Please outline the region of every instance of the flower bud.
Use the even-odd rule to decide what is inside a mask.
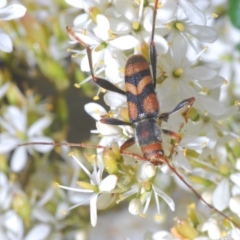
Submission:
[[[106,169],[109,174],[116,174],[118,173],[118,169],[116,161],[116,158],[111,150],[107,149],[104,149],[103,154],[103,158],[104,164]]]
[[[136,198],[134,198],[134,200],[133,198],[129,204],[129,209],[128,207],[129,212],[133,215],[136,215],[141,214],[142,210],[142,203],[140,199]]]
[[[188,221],[184,220],[178,220],[175,226],[175,228],[179,235],[183,237],[181,238],[188,239],[195,239],[198,235],[197,231],[195,229]]]

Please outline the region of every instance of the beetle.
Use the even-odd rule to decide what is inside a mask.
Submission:
[[[149,53],[150,57],[151,69],[147,60],[142,54],[136,54],[131,56],[127,61],[125,67],[125,84],[126,92],[120,89],[105,79],[95,76],[93,69],[92,58],[92,50],[90,46],[80,39],[74,31],[69,27],[66,28],[67,32],[82,45],[86,48],[92,80],[102,88],[121,94],[126,95],[127,100],[128,112],[130,123],[113,118],[103,118],[100,120],[102,123],[114,125],[135,125],[135,137],[129,139],[119,148],[122,152],[127,148],[137,142],[142,151],[144,159],[155,165],[160,165],[168,160],[164,155],[162,144],[161,132],[169,136],[176,141],[176,144],[180,142],[181,138],[178,134],[169,130],[161,129],[157,123],[157,119],[166,121],[170,115],[182,109],[187,109],[181,114],[184,118],[185,122],[187,122],[187,114],[195,99],[194,97],[189,98],[182,101],[170,112],[159,115],[159,106],[155,91],[156,83],[156,68],[157,63],[156,58],[157,54],[154,39],[154,35],[157,9],[158,5],[158,1],[156,0],[154,7],[152,30]],[[170,152],[174,153],[174,146]]]
[[[175,145],[171,148],[170,156],[165,156],[163,151],[161,134],[163,133],[174,139],[177,145],[181,140],[180,134],[165,129],[161,129],[157,122],[158,120],[163,121],[167,121],[169,116],[182,109],[184,109],[182,115],[186,123],[188,121],[187,117],[190,107],[194,104],[195,98],[193,97],[183,100],[170,112],[159,114],[159,104],[157,99],[155,90],[156,84],[156,69],[157,63],[156,59],[157,53],[154,41],[154,35],[157,9],[158,5],[158,0],[155,0],[152,29],[150,44],[150,66],[146,58],[141,54],[136,54],[131,56],[127,61],[125,67],[125,91],[117,87],[105,79],[97,77],[94,73],[92,59],[92,50],[90,46],[80,39],[70,26],[66,28],[68,34],[86,48],[91,75],[94,82],[104,89],[121,94],[126,95],[128,108],[128,113],[130,122],[125,122],[115,118],[103,118],[100,120],[102,123],[114,125],[135,125],[135,136],[127,140],[120,148],[120,152],[125,155],[130,156],[138,160],[148,161],[157,166],[164,164],[166,164],[187,187],[192,190],[197,197],[209,207],[231,222],[235,225],[238,226],[232,219],[204,200],[200,194],[179,174],[172,162],[170,160],[173,153]],[[137,142],[143,154],[143,156],[133,153],[127,152],[126,149],[135,143]],[[85,144],[55,143],[54,146],[60,146],[64,145],[73,146],[86,147],[105,148],[104,146]],[[27,143],[21,145],[38,144],[54,144],[52,143]]]

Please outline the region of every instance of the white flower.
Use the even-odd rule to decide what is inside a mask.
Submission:
[[[22,220],[14,211],[10,210],[0,216],[0,238],[5,240],[21,240],[23,239],[24,231],[24,225]]]
[[[200,231],[203,232],[207,231],[208,232],[208,236],[210,239],[211,240],[217,240],[221,239],[221,231],[216,220],[214,219],[209,219],[208,221],[202,224],[199,228]]]
[[[162,55],[159,59],[160,64],[166,78],[159,89],[158,95],[161,97],[160,101],[164,98],[166,102],[168,101],[165,97],[169,96],[175,100],[174,105],[184,99],[194,96],[196,100],[193,107],[199,108],[203,113],[207,113],[219,116],[225,113],[225,109],[223,104],[218,101],[218,99],[215,99],[211,96],[206,96],[206,94],[202,94],[203,91],[208,92],[206,91],[210,90],[205,87],[207,82],[210,81],[211,88],[219,88],[219,80],[223,85],[225,80],[217,75],[217,71],[208,67],[204,66],[192,66],[192,63],[186,58],[187,48],[183,45],[181,48],[181,52],[178,46],[179,43],[175,41],[172,47],[166,55]],[[179,97],[177,100],[175,96]],[[171,98],[171,104],[173,101]]]
[[[170,32],[168,38],[170,42],[172,42],[176,41],[182,44],[180,45],[183,46],[191,46],[197,52],[196,48],[191,39],[191,37],[195,37],[198,41],[206,43],[213,43],[217,38],[217,32],[212,28],[208,26],[204,25],[195,24],[191,22],[181,14],[183,13],[179,11],[178,15],[175,21],[173,21],[167,25],[170,30]],[[193,15],[193,19],[194,18],[198,15]]]
[[[10,152],[10,151],[14,150],[11,160],[10,164],[11,170],[16,172],[21,171],[24,167],[26,163],[27,159],[27,153],[33,154],[33,150],[40,151],[38,152],[44,153],[49,151],[54,147],[50,145],[48,146],[39,145],[35,145],[23,147],[17,147],[18,145],[23,143],[27,141],[28,142],[52,142],[52,139],[43,135],[43,130],[51,124],[51,119],[49,116],[43,117],[38,120],[27,129],[27,115],[26,108],[22,110],[14,106],[9,106],[3,116],[4,117],[0,117],[0,125],[6,130],[0,134],[1,141],[0,148],[0,152],[5,154]]]
[[[190,20],[194,23],[200,25],[205,25],[206,23],[206,17],[203,11],[208,7],[210,3],[209,0],[199,0],[195,1],[191,0],[178,0],[179,5],[183,8],[184,12],[189,19]]]
[[[81,193],[78,195],[72,196],[72,201],[76,202],[76,204],[66,210],[69,211],[77,207],[82,205],[89,204],[90,206],[90,214],[91,222],[92,226],[96,226],[97,222],[97,208],[105,208],[115,199],[111,195],[111,191],[115,188],[118,180],[117,176],[112,174],[102,179],[103,169],[100,163],[100,166],[98,170],[95,164],[93,166],[93,173],[90,173],[86,167],[73,155],[71,155],[76,162],[80,167],[89,177],[90,183],[78,183],[79,187],[69,187],[58,185],[59,187],[75,193]]]
[[[168,232],[163,230],[164,231],[160,231],[156,232],[152,235],[152,239],[155,240],[176,240],[180,239],[178,237],[174,237],[171,233]]]
[[[25,15],[26,9],[23,5],[19,4],[14,4],[7,6],[6,7],[7,1],[5,0],[1,0],[0,7],[0,21],[7,21],[15,19],[20,18]],[[6,52],[11,52],[13,47],[12,46],[12,42],[10,37],[4,32],[0,29],[0,50]]]
[[[51,228],[50,225],[42,223],[34,225],[32,229],[30,229],[30,230],[25,237],[24,240],[31,240],[33,239],[38,240],[42,240],[47,239],[51,232]]]

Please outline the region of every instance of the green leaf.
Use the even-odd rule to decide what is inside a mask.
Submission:
[[[228,0],[229,4],[229,8],[228,12],[230,19],[232,23],[236,28],[240,29],[240,0]]]

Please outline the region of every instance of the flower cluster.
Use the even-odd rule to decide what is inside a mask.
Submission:
[[[87,239],[90,224],[96,228],[90,228],[98,233],[102,220],[107,215],[111,217],[110,222],[119,218],[118,230],[123,229],[126,239],[140,239],[126,233],[126,228],[132,228],[128,220],[134,218],[134,222],[144,239],[162,240],[173,239],[213,240],[227,239],[236,240],[240,239],[240,172],[239,129],[236,117],[239,111],[239,65],[239,31],[233,28],[219,9],[219,0],[80,0],[67,0],[60,7],[67,6],[68,11],[62,10],[59,23],[51,22],[55,33],[50,38],[50,30],[45,36],[45,27],[40,26],[37,21],[29,21],[31,14],[21,19],[21,27],[12,26],[21,36],[26,35],[26,44],[20,44],[21,50],[33,45],[33,49],[26,51],[26,62],[32,66],[37,64],[44,74],[51,77],[58,91],[65,90],[69,85],[65,72],[66,57],[69,53],[56,50],[65,48],[65,44],[56,42],[67,34],[60,31],[66,27],[64,15],[77,13],[73,21],[73,27],[68,27],[71,39],[69,43],[82,50],[68,49],[80,70],[76,70],[78,77],[80,72],[86,72],[86,78],[74,86],[78,87],[87,82],[90,86],[99,79],[105,83],[100,85],[93,99],[98,100],[103,93],[105,107],[95,102],[90,102],[84,105],[86,113],[96,121],[96,128],[90,132],[96,135],[95,143],[71,144],[83,148],[84,156],[76,148],[69,155],[69,147],[54,148],[52,144],[32,144],[22,147],[17,147],[26,142],[62,142],[68,132],[61,122],[66,121],[67,108],[60,99],[55,107],[46,101],[40,102],[38,97],[28,89],[23,94],[4,69],[0,68],[0,213],[0,239],[12,240],[49,239]],[[125,68],[127,60],[135,54],[142,54],[148,63],[154,76],[154,62],[149,53],[153,43],[156,47],[156,84],[155,91],[160,110],[155,129],[160,136],[155,136],[161,140],[164,153],[163,159],[167,164],[155,165],[145,159],[138,143],[133,141],[136,133],[136,124],[130,123],[126,96],[120,93],[125,91]],[[0,2],[0,19],[5,21],[22,17],[27,9],[19,4],[7,5],[5,0]],[[35,14],[42,20],[50,13],[57,13],[56,4],[50,1],[36,4]],[[0,29],[0,51],[12,52],[12,44],[8,35]],[[181,205],[182,198],[188,196],[187,190],[192,197],[194,191],[203,201]],[[119,93],[103,89],[106,83],[117,89]],[[110,209],[103,218],[98,217],[99,210]],[[141,229],[136,221],[140,220],[134,215],[139,215],[145,227]],[[147,223],[158,227],[151,232],[147,231]],[[172,221],[170,211],[177,210],[177,217]],[[120,211],[112,213],[121,204],[127,211]],[[127,141],[129,147],[123,150],[121,146]],[[119,125],[105,124],[118,120]],[[185,99],[193,99],[187,104],[183,104]],[[37,29],[38,35],[32,30],[32,26]],[[57,60],[63,60],[59,65],[55,64]],[[154,215],[153,222],[148,216]],[[2,54],[4,61],[7,54]],[[214,208],[207,208],[206,203]],[[50,22],[52,17],[45,18]],[[48,62],[47,55],[52,59]],[[124,214],[124,220],[120,219]]]
[[[230,154],[229,148],[236,147],[239,139],[237,135],[228,130],[222,123],[227,117],[235,115],[238,111],[238,106],[227,106],[219,100],[222,86],[228,83],[218,72],[214,66],[202,60],[211,47],[208,43],[213,43],[217,38],[217,32],[209,25],[215,22],[213,18],[216,14],[208,15],[206,10],[209,9],[210,1],[169,0],[159,2],[156,11],[156,20],[153,39],[158,53],[157,64],[157,79],[156,92],[160,107],[160,113],[170,112],[181,101],[187,98],[195,97],[195,101],[193,106],[187,114],[188,123],[184,124],[181,110],[169,118],[167,122],[163,122],[159,127],[177,132],[181,135],[181,142],[176,146],[166,135],[162,137],[164,151],[167,157],[173,148],[176,153],[169,158],[183,175],[203,194],[204,199],[220,211],[226,210],[238,214],[238,187],[234,185],[238,183],[237,159],[230,160]],[[81,51],[73,50],[74,57],[81,56],[80,69],[98,77],[103,77],[124,91],[124,67],[130,55],[140,53],[149,61],[148,51],[151,39],[154,9],[154,2],[148,1],[132,1],[105,1],[82,1],[78,4],[72,1],[66,1],[72,6],[80,9],[84,12],[75,18],[73,31],[80,40],[80,44],[87,48]],[[101,180],[106,184],[108,178],[114,178],[113,182],[109,181],[107,193],[111,192],[117,203],[131,196],[129,211],[133,214],[145,215],[152,197],[155,199],[158,216],[160,212],[159,195],[174,210],[174,201],[162,191],[163,185],[157,181],[161,175],[168,170],[166,166],[160,168],[132,158],[140,154],[138,146],[129,147],[129,154],[121,156],[115,153],[117,143],[119,147],[129,138],[134,137],[134,126],[119,126],[103,124],[100,120],[105,117],[116,118],[128,122],[127,106],[126,97],[118,93],[108,91],[103,98],[109,109],[108,113],[100,104],[92,103],[85,105],[85,109],[96,121],[97,130],[92,131],[101,135],[100,146],[107,146],[105,150],[97,150],[98,154],[95,163],[102,173],[103,169],[110,175]],[[187,225],[195,230],[194,234],[189,238],[192,239],[207,231],[209,239],[219,239],[222,231],[224,224],[218,224],[218,216],[213,216],[206,220],[198,216]],[[96,208],[91,203],[100,201],[100,184],[91,180],[89,186],[80,184],[80,191],[91,191],[95,192],[90,200],[92,225],[96,225]],[[174,233],[185,238],[185,231],[181,231],[178,222]],[[211,226],[217,226],[219,237],[212,236]],[[77,43],[77,38],[73,37],[70,43]],[[90,75],[80,85],[94,77]],[[101,88],[93,99],[97,101]],[[178,178],[179,185],[184,185]],[[91,57],[88,55],[91,48]],[[209,48],[203,46],[207,43]],[[188,170],[186,174],[182,169]]]
[[[7,6],[7,0],[2,0],[0,4],[0,22],[7,21],[15,19],[20,18],[25,15],[26,9],[23,5],[19,4],[12,4]],[[12,41],[8,34],[6,33],[1,29],[0,30],[0,40],[1,38],[0,45],[0,50],[6,52],[11,52],[13,48],[12,43]]]

